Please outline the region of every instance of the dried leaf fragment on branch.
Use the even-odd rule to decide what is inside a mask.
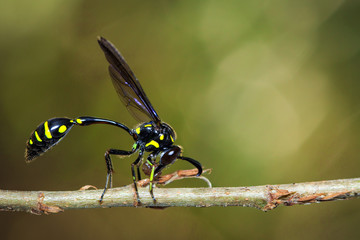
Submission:
[[[165,175],[158,177],[160,178],[155,179],[154,183],[157,184],[166,185],[174,181],[183,179],[188,178],[195,178],[204,180],[208,185],[208,187],[212,187],[212,185],[209,179],[203,176],[196,176],[198,172],[199,171],[195,168],[196,169],[183,170],[179,170],[170,174]],[[145,187],[149,185],[151,180],[147,179],[143,179],[137,182],[137,184],[141,187]],[[205,173],[211,174],[212,169],[206,169],[202,171]]]
[[[295,191],[291,192],[285,189],[280,189],[274,186],[267,186],[269,193],[269,199],[268,204],[261,210],[266,211],[271,210],[282,204],[282,205],[289,206],[304,204],[316,203],[317,202],[337,200],[341,199],[345,199],[351,191],[343,191],[332,193],[315,193],[317,192],[312,193],[300,194]]]

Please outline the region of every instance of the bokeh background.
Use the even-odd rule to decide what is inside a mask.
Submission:
[[[177,129],[178,143],[185,148],[184,155],[197,159],[207,168],[213,168],[213,173],[209,176],[214,186],[248,186],[359,177],[360,157],[360,2],[340,0],[296,1],[120,1],[42,0],[37,1],[3,0],[0,4],[0,124],[1,130],[0,159],[0,188],[15,190],[75,190],[88,183],[103,188],[106,172],[103,154],[107,148],[131,149],[132,142],[128,135],[109,126],[75,127],[60,144],[32,164],[26,164],[23,157],[26,140],[39,123],[52,117],[89,115],[113,119],[132,126],[137,124],[118,99],[107,73],[107,63],[95,40],[98,35],[104,36],[114,43],[126,58],[162,119]],[[0,214],[1,239],[243,239],[358,239],[360,212],[358,199],[305,206],[283,207],[266,213],[253,209],[237,207],[219,208],[176,208],[161,210],[127,208],[71,210],[56,215],[44,216],[4,212]],[[133,159],[115,159],[114,186],[122,186],[131,182],[130,164]],[[198,180],[182,180],[167,187],[205,187],[204,183]],[[177,161],[167,172],[189,168],[188,164]]]

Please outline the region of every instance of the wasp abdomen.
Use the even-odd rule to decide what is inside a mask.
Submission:
[[[54,118],[49,120],[48,120],[43,123],[41,123],[31,135],[31,136],[27,142],[27,145],[25,153],[25,158],[27,162],[31,161],[45,152],[53,146],[57,144],[69,131],[75,123],[73,120],[66,118]]]

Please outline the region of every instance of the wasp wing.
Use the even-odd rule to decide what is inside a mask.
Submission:
[[[142,88],[139,82],[122,56],[115,46],[108,41],[104,37],[99,37],[98,42],[105,55],[106,58],[109,63],[109,72],[112,79],[113,84],[120,98],[128,110],[132,115],[136,119],[141,122],[146,122],[150,120],[154,121],[159,127],[161,125],[161,121],[158,115],[152,106],[150,102]]]

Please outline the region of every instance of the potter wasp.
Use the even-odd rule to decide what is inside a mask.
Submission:
[[[53,118],[41,123],[31,135],[27,143],[25,154],[26,161],[30,162],[60,142],[74,126],[86,126],[96,124],[105,124],[114,126],[123,129],[133,138],[135,142],[130,150],[108,149],[105,153],[105,158],[107,173],[105,187],[99,201],[102,202],[107,189],[112,187],[113,166],[111,157],[112,155],[127,156],[137,153],[137,158],[131,165],[131,172],[138,203],[140,202],[136,181],[141,179],[140,169],[141,165],[144,173],[149,176],[150,183],[149,190],[153,201],[156,202],[153,191],[154,180],[161,175],[161,171],[167,166],[173,163],[178,159],[184,160],[195,166],[198,170],[197,176],[202,175],[202,167],[199,162],[191,158],[182,155],[182,148],[174,144],[176,137],[174,129],[169,125],[162,121],[150,102],[138,80],[118,50],[108,41],[105,38],[99,37],[98,42],[109,64],[108,68],[112,82],[116,91],[123,103],[134,118],[141,123],[136,128],[131,129],[123,124],[112,120],[94,117],[85,116],[72,119],[68,118]],[[145,161],[143,161],[145,157],[145,153],[148,153]]]

